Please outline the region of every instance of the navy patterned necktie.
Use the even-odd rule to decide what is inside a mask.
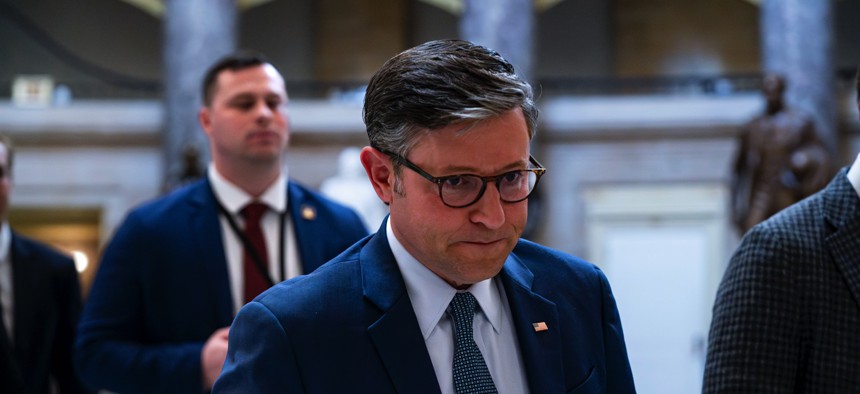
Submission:
[[[454,343],[453,376],[455,392],[459,394],[497,393],[495,386],[484,359],[474,340],[473,333],[473,320],[476,304],[476,300],[470,292],[463,292],[455,295],[450,305],[450,311],[454,324]]]

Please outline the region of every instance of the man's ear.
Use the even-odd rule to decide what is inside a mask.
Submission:
[[[387,155],[372,147],[366,146],[361,150],[360,157],[361,162],[375,191],[380,199],[386,204],[390,204],[394,190],[394,174],[391,160]]]
[[[202,106],[198,113],[198,121],[202,128],[204,132],[208,135],[211,127],[211,115],[208,107]]]

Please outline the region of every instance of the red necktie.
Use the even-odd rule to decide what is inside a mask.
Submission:
[[[257,253],[266,272],[268,272],[268,254],[265,241],[260,223],[261,218],[268,208],[265,204],[258,202],[252,202],[245,206],[241,212],[245,220],[245,236]],[[244,298],[246,303],[252,300],[258,295],[268,288],[268,281],[256,264],[253,255],[246,249],[243,254]]]

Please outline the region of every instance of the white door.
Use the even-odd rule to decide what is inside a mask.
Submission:
[[[648,188],[615,186],[591,190],[588,195],[589,254],[592,261],[606,272],[615,295],[622,321],[629,356],[638,392],[646,394],[679,393],[700,393],[708,329],[714,292],[722,264],[724,224],[722,193],[700,187],[665,186]]]

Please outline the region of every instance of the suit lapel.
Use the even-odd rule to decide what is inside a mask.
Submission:
[[[294,231],[293,232],[302,267],[302,272],[306,274],[314,271],[322,264],[326,262],[325,253],[321,239],[326,236],[326,228],[317,220],[318,208],[307,199],[304,192],[293,183],[288,182],[288,190],[287,209],[291,219]]]
[[[14,350],[21,355],[29,353],[30,335],[37,332],[40,324],[47,324],[43,322],[37,322],[38,305],[45,305],[39,302],[38,297],[50,297],[53,289],[45,288],[46,280],[39,280],[50,274],[43,272],[39,272],[40,265],[32,264],[35,258],[32,254],[32,250],[13,232],[10,252],[13,270],[14,312]]]
[[[21,379],[22,379],[18,358],[15,353],[14,344],[10,340],[4,324],[0,320],[0,388],[8,389],[12,392],[23,392]],[[15,270],[18,268],[13,266],[13,286],[14,296],[17,304],[20,285]],[[15,260],[16,250],[18,248],[16,238],[13,234],[11,246],[10,247],[10,256],[14,256],[11,260]],[[16,329],[18,325],[17,306],[15,310],[13,319]],[[19,255],[18,259],[22,258]]]
[[[382,312],[382,316],[368,327],[369,334],[397,392],[412,393],[439,393],[438,382],[410,300],[407,294],[403,280],[388,244],[384,225],[361,251],[360,260],[365,298]]]
[[[534,276],[513,253],[505,264],[501,276],[510,307],[519,343],[519,347],[531,393],[565,392],[562,356],[561,329],[556,305],[533,291]],[[545,323],[546,330],[537,331],[533,325],[537,323]]]
[[[189,200],[189,216],[192,229],[190,236],[194,237],[197,253],[200,257],[197,261],[203,262],[201,272],[208,284],[214,303],[215,312],[219,322],[227,326],[233,321],[233,301],[229,279],[228,268],[222,234],[218,207],[208,179],[205,179],[195,187]]]
[[[825,239],[836,264],[844,276],[856,303],[860,306],[860,237],[856,236],[860,233],[860,199],[848,180],[843,169],[822,193],[824,216],[826,221],[833,226],[833,232]]]

